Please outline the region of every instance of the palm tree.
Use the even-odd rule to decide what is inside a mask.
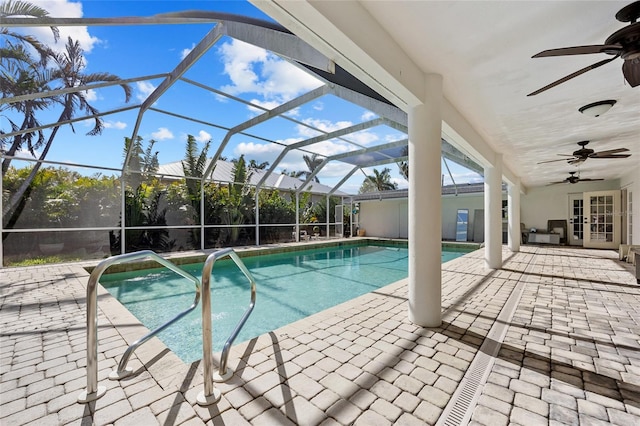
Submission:
[[[400,173],[407,181],[409,178],[409,165],[408,160],[404,160],[406,161],[399,161],[397,164]],[[407,156],[408,154],[408,147],[404,147],[402,152],[403,156]]]
[[[42,64],[45,65],[51,51],[33,36],[12,32],[9,28],[0,26],[0,34],[4,36],[5,45],[0,49],[0,58],[11,58],[13,55],[12,51],[18,46],[29,45],[39,53]],[[49,17],[49,12],[40,7],[25,1],[19,1],[8,0],[0,4],[0,18],[15,17],[21,17],[44,18]],[[59,29],[54,26],[50,26],[51,30],[54,36],[54,41],[57,42],[59,38]],[[10,42],[15,39],[15,43]]]
[[[268,168],[269,162],[267,161],[261,163],[257,163],[255,159],[251,159],[247,167],[251,170],[265,170],[267,166]]]
[[[358,193],[375,192],[379,192],[397,189],[397,184],[392,182],[391,183],[390,168],[384,168],[381,173],[376,169],[373,170],[374,175],[367,175]]]
[[[197,144],[194,136],[188,134],[186,149],[185,158],[182,162],[183,171],[186,179],[186,186],[188,194],[194,214],[195,223],[200,224],[200,208],[201,194],[200,187],[203,183],[201,180],[204,176],[207,164],[207,156],[211,141],[207,142],[199,154],[197,152]],[[199,233],[193,233],[194,242],[199,243]]]
[[[303,176],[308,179],[308,178],[319,166],[324,160],[319,155],[314,153],[310,156],[306,155],[306,154],[302,156],[307,166],[308,171],[301,171],[295,172],[294,177],[299,178]],[[316,174],[313,179],[314,182],[319,183],[320,182]]]
[[[135,140],[125,137],[125,142],[123,154],[125,161],[130,150],[128,166],[126,169],[127,182],[131,187],[135,189],[143,182],[148,181],[151,177],[159,169],[158,151],[153,152],[153,148],[156,141],[152,139],[149,141],[149,145],[145,148],[143,146],[143,137],[137,136]]]
[[[118,76],[107,73],[100,73],[84,74],[85,65],[82,48],[78,42],[73,40],[69,36],[65,52],[57,53],[50,51],[50,55],[56,66],[52,72],[53,79],[60,82],[60,88],[73,88],[99,82],[116,82],[122,80]],[[88,103],[85,92],[81,91],[67,92],[57,100],[63,108],[57,122],[64,122],[73,118],[78,109],[93,116],[94,126],[86,135],[96,135],[101,133],[103,129],[103,120],[97,115],[98,111]],[[3,208],[3,217],[7,217],[8,213],[15,209],[27,191],[41,166],[42,162],[36,162],[29,175]],[[57,125],[53,128],[45,145],[38,160],[44,160],[50,148],[61,125]],[[125,83],[120,84],[125,94],[125,102],[129,101],[132,91],[131,87]],[[74,130],[73,125],[70,126]]]
[[[40,68],[17,69],[14,74],[3,71],[0,81],[0,89],[3,95],[17,96],[26,94],[49,91],[49,86],[51,71]],[[55,102],[55,98],[35,98],[13,103],[5,104],[3,109],[11,109],[23,116],[22,124],[18,125],[7,116],[5,116],[9,123],[12,132],[38,127],[40,123],[36,116],[37,112],[48,108]],[[26,149],[35,157],[35,152],[44,142],[45,138],[42,130],[14,135],[9,146],[5,151],[4,146],[10,143],[4,139],[0,139],[0,144],[3,152],[6,156],[2,163],[2,174],[6,173],[14,155],[26,145]],[[0,135],[5,132],[0,131]]]
[[[254,206],[254,200],[250,193],[251,189],[250,182],[253,171],[247,170],[246,161],[243,154],[238,159],[232,160],[234,164],[232,171],[233,177],[233,182],[229,183],[223,209],[223,223],[229,225],[234,225],[230,230],[230,242],[234,243],[238,240],[240,232],[240,226],[244,224],[249,218]]]
[[[3,98],[47,91],[51,80],[51,72],[45,67],[51,53],[47,47],[31,36],[13,32],[8,28],[0,26],[0,32],[3,42],[0,48],[0,90]],[[48,98],[41,98],[3,104],[0,112],[4,110],[12,110],[23,116],[22,124],[18,125],[6,116],[12,132],[24,130],[36,127],[40,125],[35,115],[37,111],[48,108],[55,100]],[[40,131],[15,135],[6,150],[4,146],[9,144],[4,138],[0,138],[0,147],[6,156],[2,163],[2,173],[5,174],[15,153],[26,143],[29,150],[33,156],[35,151],[44,141],[44,133]],[[0,4],[0,18],[15,16],[25,17],[42,18],[49,16],[48,12],[40,7],[26,2],[9,0]],[[39,55],[39,59],[35,60],[29,52],[26,46],[33,48]],[[51,27],[56,42],[59,37],[59,31],[57,27]],[[0,131],[0,135],[5,132]]]

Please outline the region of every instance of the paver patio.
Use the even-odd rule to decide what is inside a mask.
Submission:
[[[519,253],[503,252],[504,266],[494,272],[483,268],[483,249],[443,265],[443,324],[437,328],[421,328],[407,321],[406,279],[233,347],[228,363],[235,373],[228,382],[215,385],[222,393],[221,401],[206,408],[197,405],[196,397],[203,389],[202,362],[186,365],[155,338],[138,349],[130,362],[135,375],[120,381],[107,380],[128,345],[147,330],[103,289],[99,294],[98,383],[108,388],[105,396],[89,404],[75,402],[86,385],[86,285],[89,274],[78,264],[0,270],[0,425],[42,424],[193,425],[204,423],[234,425],[314,424],[398,425],[457,424],[461,421],[484,425],[517,424],[640,424],[640,289],[628,266],[618,261],[616,251],[524,246]]]

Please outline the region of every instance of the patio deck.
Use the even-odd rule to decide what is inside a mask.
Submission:
[[[229,382],[215,385],[223,392],[221,401],[205,409],[194,402],[203,385],[201,362],[185,365],[155,338],[139,349],[131,360],[135,375],[119,382],[106,379],[129,344],[146,330],[106,292],[99,292],[99,384],[108,388],[106,395],[90,404],[77,404],[77,396],[86,386],[86,316],[85,295],[88,273],[78,264],[0,270],[0,425],[42,424],[195,425],[204,423],[233,425],[316,424],[399,425],[457,424],[469,417],[472,424],[494,425],[519,424],[640,424],[640,289],[628,266],[618,261],[617,252],[568,248],[523,246],[520,253],[503,252],[505,264],[496,272],[483,269],[483,249],[443,265],[443,326],[427,329],[413,325],[407,320],[406,279],[233,347],[228,365],[236,372]]]

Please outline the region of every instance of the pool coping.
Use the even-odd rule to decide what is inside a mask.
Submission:
[[[408,239],[369,237],[346,238],[312,241],[300,243],[295,242],[272,245],[230,247],[242,258],[270,254],[276,254],[303,250],[309,250],[328,247],[346,247],[351,246],[355,247],[370,244],[408,248]],[[184,252],[158,253],[163,257],[176,265],[204,263],[209,255],[221,249],[208,249],[204,251],[190,252]],[[158,266],[157,262],[149,260],[112,265],[104,274],[109,274],[154,268]],[[469,249],[476,250],[480,248],[482,244],[467,242],[460,242],[442,241],[442,248],[459,249]],[[90,263],[84,262],[86,270],[91,273],[98,263]]]
[[[137,348],[128,364],[134,371],[133,378],[145,369],[162,387],[178,386],[189,370],[202,370],[202,358],[190,363],[184,361],[156,336]],[[151,331],[114,296],[99,283],[97,289],[99,302],[98,308],[117,332],[129,346]],[[273,254],[327,247],[358,246],[375,243],[407,247],[408,240],[398,239],[386,239],[370,237],[357,237],[348,239],[289,244],[285,246],[271,247],[248,247],[238,248],[237,252],[242,258],[266,254]],[[294,330],[299,330],[306,324],[342,311],[344,306],[360,299],[369,297],[369,292],[277,328],[248,340],[233,344],[230,350],[229,368],[233,369],[234,362],[242,356],[250,345],[255,346],[257,341],[261,341],[271,334],[280,335],[288,335]],[[180,265],[204,262],[209,254],[200,253],[184,256],[167,256],[166,258],[175,264]],[[129,266],[130,268],[111,273],[134,271],[156,266],[157,262],[149,261],[115,265],[109,268],[119,269],[118,266]],[[389,293],[407,284],[408,277],[378,288],[375,292],[382,293]],[[443,242],[443,248],[479,248],[479,244]],[[214,370],[218,368],[221,352],[213,352]],[[82,267],[89,274],[96,265]],[[456,261],[464,256],[449,261]],[[142,269],[142,265],[148,266]]]

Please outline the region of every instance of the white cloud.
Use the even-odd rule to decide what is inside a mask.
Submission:
[[[273,144],[262,144],[250,142],[241,142],[234,148],[234,156],[237,158],[244,154],[247,160],[255,160],[258,164],[266,161],[268,161],[271,165],[283,149],[281,146]]]
[[[138,81],[140,82],[136,82],[136,87],[139,93],[136,96],[137,99],[142,102],[153,92],[156,88],[153,84],[147,81]]]
[[[199,142],[203,142],[205,143],[211,140],[211,135],[207,132],[203,130],[200,130],[197,136],[195,136],[195,140]]]
[[[354,125],[349,121],[344,121],[332,122],[328,120],[320,119],[310,118],[303,120],[303,122],[313,127],[325,132],[330,132]],[[318,132],[305,126],[301,125],[297,125],[297,130],[300,135],[304,137],[313,137],[318,135]]]
[[[322,111],[324,108],[324,103],[319,101],[313,104],[312,108],[317,111]]]
[[[403,189],[408,188],[408,181],[403,178],[398,178],[392,177],[391,180],[391,182],[396,184],[398,187],[398,189]]]
[[[160,140],[173,139],[174,137],[173,133],[168,129],[164,127],[160,127],[156,132],[151,133],[152,138],[156,140]]]
[[[253,104],[260,106],[268,110],[275,108],[280,105],[280,103],[274,100],[267,101],[265,100],[252,99],[250,102]],[[249,110],[256,115],[259,115],[265,112],[264,110],[251,106],[247,106]]]
[[[219,50],[224,64],[224,73],[229,76],[231,83],[222,87],[221,90],[234,95],[249,93],[255,93],[261,96],[264,102],[274,101],[280,104],[292,99],[300,94],[316,88],[322,84],[318,79],[263,49],[235,39],[222,45]]]
[[[90,103],[97,100],[98,98],[97,92],[95,90],[91,89],[86,91],[85,90],[84,94],[88,102]]]
[[[74,41],[78,41],[80,45],[85,53],[90,53],[94,46],[102,42],[96,37],[90,35],[86,26],[59,26],[60,36],[59,42],[54,44],[53,35],[49,27],[41,27],[29,28],[29,32],[42,42],[49,45],[56,51],[63,51],[68,38],[71,37]],[[83,17],[82,3],[65,0],[37,0],[34,4],[48,11],[50,16],[54,17],[69,18],[78,18]]]
[[[283,115],[285,115],[291,117],[299,117],[300,115],[300,109],[299,107],[290,110]]]
[[[190,48],[186,48],[182,50],[180,56],[181,60],[185,58],[193,49],[195,47],[195,43],[192,43],[191,47]]]
[[[456,184],[479,183],[483,182],[483,178],[478,174],[469,170],[465,172],[452,172],[452,174]],[[453,184],[448,172],[443,167],[444,180],[444,184],[447,185]],[[451,163],[449,163],[451,168],[452,168]]]
[[[112,129],[110,128],[121,130],[126,128],[127,124],[123,122],[119,121],[114,122],[112,121],[105,121],[104,123],[104,127],[108,129]]]
[[[37,157],[31,154],[28,150],[22,148],[18,150],[15,155],[16,157],[27,158],[31,159],[32,158],[37,158]],[[37,155],[39,158],[40,153],[38,150],[34,150],[34,151]]]
[[[241,142],[235,147],[234,152],[235,155],[239,156],[243,154],[249,159],[254,158],[252,155],[263,155],[269,153],[278,154],[284,149],[280,146],[272,144],[262,144],[250,142]]]
[[[366,111],[362,114],[361,119],[364,121],[368,121],[373,119],[377,117],[378,116],[374,113],[370,111]]]
[[[356,143],[362,145],[368,145],[379,140],[379,136],[369,131],[364,130],[359,132],[353,133],[345,137],[348,140]]]

